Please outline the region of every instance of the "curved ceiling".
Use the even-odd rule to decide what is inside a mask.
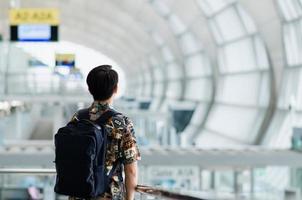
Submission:
[[[266,18],[261,18],[266,12],[266,8],[273,10],[270,20],[280,21],[274,1],[270,0],[260,9],[261,0],[197,0],[91,0],[87,1],[79,0],[56,0],[48,1],[32,0],[22,1],[18,0],[16,4],[22,7],[56,7],[60,9],[62,23],[60,27],[62,39],[85,45],[105,53],[123,66],[129,80],[128,94],[142,97],[148,97],[153,100],[152,109],[161,109],[166,110],[171,102],[190,102],[196,110],[190,123],[183,135],[189,138],[197,138],[198,145],[205,145],[214,141],[219,137],[220,143],[251,144],[259,143],[272,117],[275,95],[275,75],[280,73],[282,66],[282,46],[274,45],[282,43],[279,37],[267,37],[272,33],[267,31],[270,26],[277,27],[276,23],[271,25]],[[8,26],[7,18],[4,13],[9,9],[9,1],[1,1],[0,6],[2,27]],[[273,55],[268,54],[272,51]]]

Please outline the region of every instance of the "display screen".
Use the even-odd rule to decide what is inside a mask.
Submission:
[[[177,133],[183,132],[186,127],[189,123],[191,119],[194,112],[194,110],[173,110],[172,113],[172,119],[173,125],[175,128]]]
[[[59,67],[57,66],[73,68],[75,67],[75,54],[56,54],[56,66]]]
[[[47,25],[19,25],[18,28],[18,40],[21,41],[50,41],[51,39],[51,26]]]
[[[21,42],[25,41],[34,42],[40,42],[58,41],[59,27],[60,20],[59,19],[59,13],[58,9],[48,8],[17,8],[15,9],[10,9],[9,15],[10,31],[10,40],[14,42]]]

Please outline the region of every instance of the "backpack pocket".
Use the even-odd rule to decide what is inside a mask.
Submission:
[[[75,163],[76,162],[66,160],[64,161],[57,160],[56,163],[57,176],[56,183],[55,191],[61,194],[79,197],[93,197],[95,193],[95,189],[94,184],[95,180],[93,174],[92,163],[79,162]]]
[[[56,167],[57,175],[56,179],[55,192],[60,194],[78,197],[86,198],[91,197],[95,197],[95,188],[94,165],[94,160],[96,156],[96,143],[95,138],[87,135],[68,135],[62,134],[56,136]]]

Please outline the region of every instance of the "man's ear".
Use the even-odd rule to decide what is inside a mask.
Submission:
[[[118,83],[114,88],[113,93],[115,93],[115,95],[118,91]]]

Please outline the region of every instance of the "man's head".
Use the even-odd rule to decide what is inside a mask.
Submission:
[[[88,86],[89,91],[95,100],[102,101],[110,99],[113,95],[113,94],[117,92],[118,78],[118,74],[114,69],[113,71],[112,66],[108,65],[102,65],[97,67],[96,67],[90,71],[87,77],[86,82]]]

